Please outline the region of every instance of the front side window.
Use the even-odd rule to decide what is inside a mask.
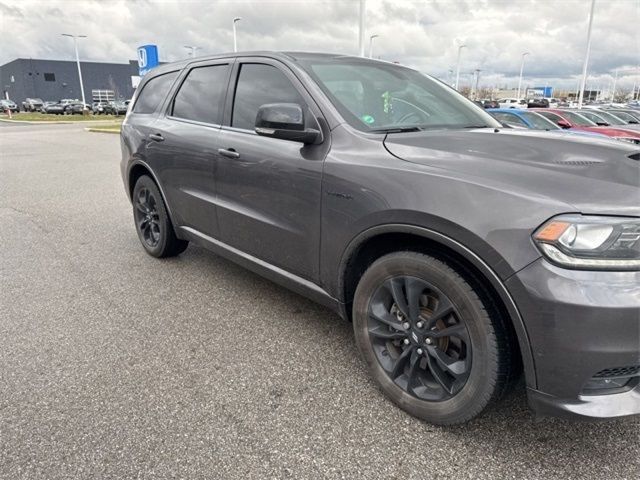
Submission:
[[[474,105],[452,89],[433,79],[414,70],[396,65],[349,58],[341,59],[309,59],[301,62],[306,71],[311,75],[348,123],[361,131],[371,131],[413,127],[422,129],[497,127],[501,125],[482,109]]]
[[[265,104],[276,103],[296,103],[305,108],[306,104],[296,89],[287,77],[278,68],[264,64],[248,64],[242,64],[237,81],[232,115],[231,126],[239,129],[254,130],[255,122],[259,107]]]
[[[202,67],[197,67],[191,70],[182,84],[174,100],[172,115],[179,118],[220,125],[228,70],[228,64]]]
[[[596,123],[589,120],[583,116],[579,114],[572,112],[568,111],[564,111],[563,114],[569,121],[575,125],[580,126],[597,126]]]
[[[176,71],[154,77],[143,86],[134,106],[133,113],[149,114],[154,113],[156,109],[166,96],[173,82],[177,76],[178,72]]]

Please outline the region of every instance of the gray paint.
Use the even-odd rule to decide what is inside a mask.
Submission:
[[[65,98],[82,99],[76,61],[69,61],[34,59],[17,59],[0,67],[0,89],[3,93],[8,90],[9,97],[19,105],[27,98],[40,98],[45,101],[53,101]],[[92,98],[91,91],[95,89],[107,90],[117,90],[116,99],[121,98],[126,99],[131,98],[134,92],[130,76],[138,75],[138,66],[136,60],[125,64],[90,62],[81,61],[81,66],[86,99],[89,104]],[[45,81],[44,73],[54,73],[55,81]],[[14,82],[10,82],[13,76]]]
[[[638,147],[610,141],[558,136],[541,132],[493,129],[385,134],[365,134],[348,126],[291,55],[254,53],[240,55],[237,61],[263,61],[278,65],[294,82],[313,107],[325,139],[321,145],[304,145],[265,138],[229,127],[230,93],[221,126],[189,126],[168,117],[164,113],[177,84],[155,115],[129,115],[123,124],[121,169],[128,188],[131,169],[140,164],[147,165],[159,181],[179,235],[203,245],[335,309],[346,317],[351,299],[345,297],[344,268],[362,243],[380,231],[409,232],[449,246],[477,267],[502,297],[518,335],[532,407],[541,412],[612,416],[640,412],[640,404],[618,412],[612,403],[604,409],[601,400],[575,410],[583,384],[600,369],[639,364],[640,273],[589,272],[555,268],[542,258],[530,236],[544,222],[557,214],[575,212],[640,217],[638,161],[631,158]],[[217,154],[218,149],[235,148],[241,158],[232,160]],[[184,62],[158,68],[154,75],[190,65]],[[166,146],[148,140],[151,133],[170,139]],[[605,292],[608,300],[594,303]],[[235,66],[229,84],[234,86]]]

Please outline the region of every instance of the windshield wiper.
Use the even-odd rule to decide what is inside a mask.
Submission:
[[[413,132],[417,132],[422,130],[422,128],[415,126],[410,127],[395,127],[387,128],[373,129],[369,132],[376,133],[398,133]]]

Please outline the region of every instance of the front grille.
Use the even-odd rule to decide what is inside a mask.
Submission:
[[[635,366],[631,366],[611,368],[605,369],[601,371],[594,375],[594,378],[604,378],[621,377],[625,377],[634,376],[640,373],[640,364]]]

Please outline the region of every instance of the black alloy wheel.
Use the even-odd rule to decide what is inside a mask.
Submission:
[[[471,368],[472,351],[467,327],[450,299],[432,284],[414,276],[395,276],[385,281],[373,295],[369,307],[368,334],[378,362],[393,381],[407,393],[421,400],[438,401],[450,399],[460,391],[467,381]]]
[[[137,180],[132,193],[133,214],[137,233],[141,243],[148,254],[159,258],[175,256],[183,252],[188,247],[188,241],[177,238],[159,189],[151,177],[144,175]]]
[[[138,191],[134,200],[136,223],[144,241],[149,247],[153,248],[157,247],[161,237],[161,230],[157,208],[157,200],[153,193],[146,187],[142,187]]]
[[[353,303],[353,326],[358,348],[373,378],[385,394],[402,409],[417,417],[435,424],[446,425],[464,423],[478,415],[490,404],[505,393],[520,373],[520,363],[511,330],[479,279],[458,262],[410,251],[403,251],[386,255],[373,262],[363,274],[357,286]]]

